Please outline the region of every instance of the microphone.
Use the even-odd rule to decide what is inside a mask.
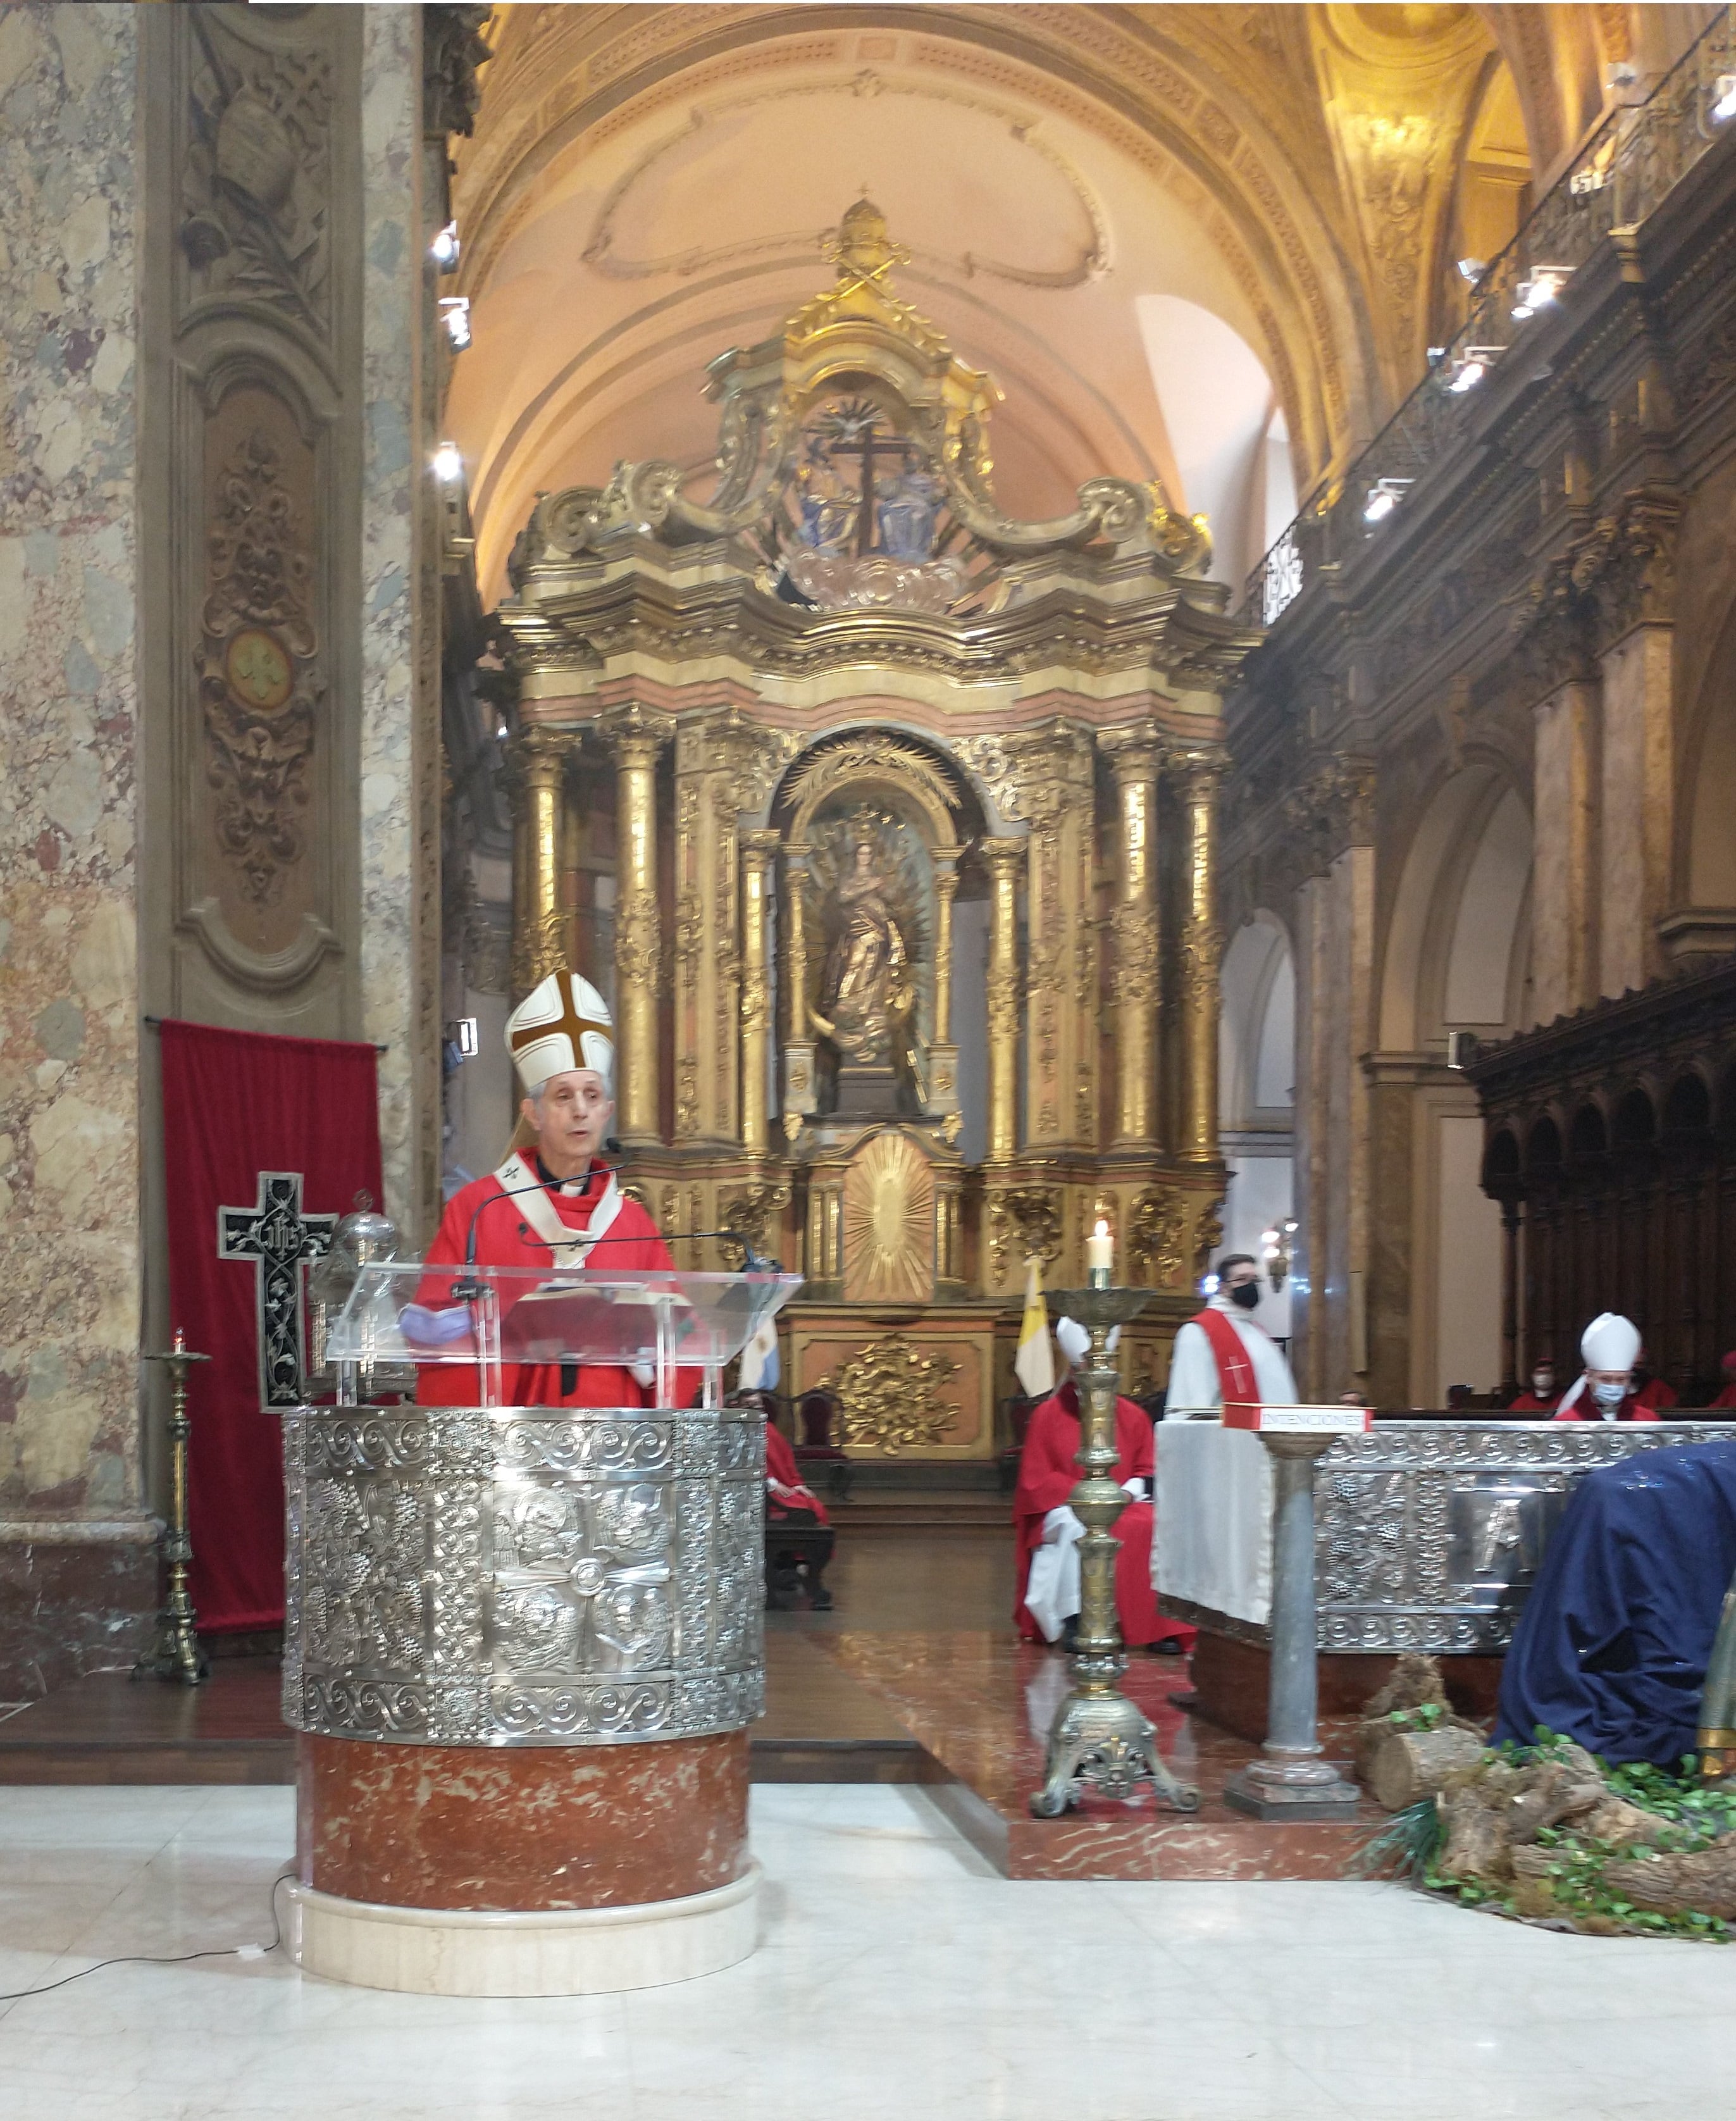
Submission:
[[[467,1233],[464,1263],[467,1267],[475,1266],[478,1225],[482,1213],[495,1202],[521,1197],[539,1191],[547,1192],[559,1190],[575,1182],[571,1177],[539,1181],[533,1185],[514,1188],[504,1188],[484,1197],[472,1214]],[[584,1177],[588,1185],[591,1171],[601,1169],[614,1172],[623,1166],[593,1161]],[[618,1149],[620,1144],[612,1140],[605,1145]]]

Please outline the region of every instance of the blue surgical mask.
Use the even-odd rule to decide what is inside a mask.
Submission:
[[[1599,1382],[1592,1386],[1593,1396],[1600,1406],[1609,1409],[1619,1407],[1626,1396],[1627,1387],[1618,1383]]]

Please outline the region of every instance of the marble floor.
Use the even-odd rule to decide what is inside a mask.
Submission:
[[[916,2113],[948,2121],[1660,2121],[1734,2114],[1729,2005],[1736,1952],[1685,1943],[1580,1939],[1528,1931],[1380,1886],[1338,1883],[1010,1882],[997,1876],[912,1787],[807,1785],[754,1790],[754,1840],[766,1876],[761,1950],[738,1968],[681,1988],[574,2002],[470,2002],[375,1993],[301,1979],[281,1956],[109,1968],[45,1996],[0,2004],[0,2115],[19,2121],[743,2121],[802,2111],[851,2121]],[[292,1793],[279,1788],[17,1788],[0,1789],[0,1991],[41,1984],[111,1954],[173,1954],[270,1938],[268,1894],[292,1845]]]

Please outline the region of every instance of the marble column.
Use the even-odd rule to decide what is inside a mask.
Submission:
[[[670,732],[666,720],[635,706],[613,716],[603,727],[616,759],[617,879],[616,947],[618,1131],[627,1147],[656,1145],[660,1142],[658,1014],[662,953],[657,858],[657,764]]]
[[[7,105],[0,131],[0,238],[11,262],[0,287],[0,463],[7,501],[0,531],[0,723],[4,733],[4,832],[0,833],[0,1698],[27,1699],[92,1667],[124,1662],[147,1639],[138,1618],[156,1602],[155,1527],[142,1508],[139,1387],[141,996],[138,983],[141,638],[151,612],[142,581],[158,528],[141,510],[137,440],[146,427],[137,342],[146,273],[147,203],[141,160],[139,44],[147,9],[64,6],[7,9],[0,17]]]
[[[1098,746],[1110,755],[1116,785],[1119,818],[1113,979],[1116,1053],[1115,1149],[1147,1152],[1156,1149],[1157,1134],[1157,1026],[1161,994],[1159,917],[1157,902],[1155,827],[1159,753],[1153,730],[1115,730],[1101,734]]]
[[[1220,1159],[1217,1116],[1219,983],[1223,937],[1217,911],[1217,792],[1224,767],[1221,753],[1202,750],[1181,753],[1174,762],[1181,782],[1186,824],[1185,913],[1180,939],[1181,1043],[1184,1066],[1183,1121],[1179,1157],[1184,1164],[1212,1166]]]
[[[1604,651],[1601,660],[1602,734],[1598,866],[1599,993],[1609,998],[1641,986],[1665,969],[1656,924],[1672,906],[1670,866],[1675,815],[1673,627],[1656,622],[1639,626]]]
[[[1534,710],[1535,815],[1548,824],[1536,837],[1533,874],[1534,1014],[1544,1024],[1590,1003],[1596,995],[1598,909],[1594,897],[1598,688],[1589,681],[1572,677],[1540,701]]]
[[[431,469],[440,392],[435,276],[428,247],[444,212],[444,141],[426,138],[422,10],[375,7],[361,10],[362,281],[361,293],[362,419],[360,759],[362,1035],[379,1045],[380,1128],[386,1201],[413,1244],[431,1238],[440,1210],[440,758],[441,492]]]
[[[1017,941],[1017,883],[1026,860],[1026,841],[1011,838],[992,838],[983,841],[981,851],[989,869],[991,892],[987,986],[988,1051],[988,1116],[986,1160],[991,1163],[1010,1163],[1018,1152],[1017,1071],[1020,994]]]
[[[767,930],[780,835],[770,829],[751,831],[742,836],[742,875],[741,1108],[740,1137],[742,1148],[753,1156],[763,1157],[770,1148],[767,1084],[772,1028]]]
[[[561,902],[561,880],[565,765],[572,739],[566,734],[532,725],[514,740],[510,762],[514,798],[515,883],[519,895],[513,911],[512,982],[514,1000],[519,1000],[552,972],[567,968],[565,912]]]

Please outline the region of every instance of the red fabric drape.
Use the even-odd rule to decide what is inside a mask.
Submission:
[[[252,1210],[266,1197],[264,1173],[300,1181],[277,1191],[298,1202],[300,1217],[334,1219],[351,1210],[359,1189],[383,1203],[375,1050],[370,1046],[230,1031],[170,1019],[161,1027],[171,1322],[185,1331],[188,1347],[212,1356],[189,1373],[189,1523],[194,1555],[191,1586],[202,1630],[240,1632],[281,1625],[284,1614],[282,1445],[277,1415],[263,1404],[260,1306],[262,1270],[251,1256],[221,1256],[226,1211]],[[250,1244],[245,1216],[230,1215],[232,1250]],[[316,1244],[331,1228],[329,1219],[314,1228]],[[279,1370],[276,1389],[286,1390],[286,1373]]]

